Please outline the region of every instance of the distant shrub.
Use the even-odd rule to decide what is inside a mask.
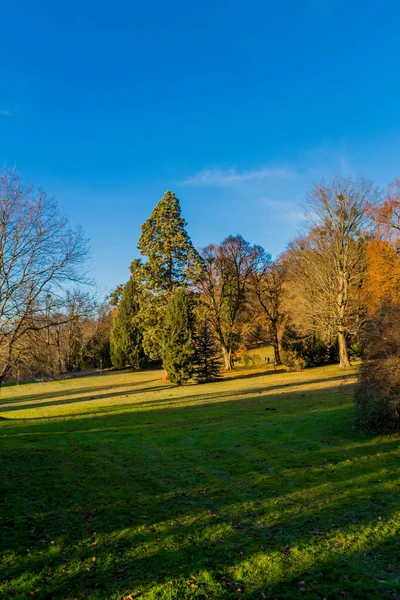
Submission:
[[[250,354],[246,351],[239,352],[235,360],[241,364],[246,367],[252,364],[252,359]]]
[[[297,354],[294,350],[289,350],[282,353],[282,358],[283,364],[287,367],[289,371],[300,371],[304,370],[307,366],[305,359]]]
[[[301,357],[305,363],[305,367],[314,367],[333,362],[338,359],[337,345],[333,344],[329,345],[322,340],[317,336],[302,336],[292,327],[288,326],[284,334],[282,342],[282,348],[287,354],[293,352],[297,357]]]
[[[400,306],[392,307],[382,307],[379,313],[368,324],[363,335],[363,350],[366,358],[359,371],[359,380],[354,397],[357,409],[359,425],[377,432],[400,431]]]
[[[252,358],[252,363],[255,367],[256,366],[262,363],[262,359],[260,355],[258,354],[253,354],[251,358]]]
[[[359,360],[362,358],[362,346],[361,342],[357,339],[353,339],[350,343],[348,347],[348,353],[350,361]]]
[[[235,358],[235,362],[239,363],[246,367],[259,365],[263,363],[262,357],[258,354],[250,354],[246,348],[238,351]]]

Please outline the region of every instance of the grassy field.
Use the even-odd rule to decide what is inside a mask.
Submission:
[[[4,388],[0,403],[1,466],[1,598],[74,599],[206,599],[363,599],[400,598],[400,550],[399,531],[400,453],[398,436],[370,437],[354,429],[351,395],[355,372],[346,373],[333,366],[293,373],[265,369],[239,370],[218,383],[179,388],[161,381],[161,371],[130,372]]]

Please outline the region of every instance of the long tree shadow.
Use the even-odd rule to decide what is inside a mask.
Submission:
[[[3,430],[2,460],[4,573],[8,597],[28,597],[28,592],[38,589],[37,598],[87,597],[92,598],[122,597],[129,589],[149,590],[174,582],[167,597],[162,586],[158,597],[179,598],[193,597],[236,598],[259,599],[261,592],[275,598],[318,598],[317,593],[345,592],[352,598],[378,598],[394,584],[390,573],[381,584],[375,570],[386,568],[395,543],[385,528],[397,509],[395,469],[398,463],[393,451],[398,443],[398,437],[371,440],[351,427],[352,409],[335,388],[307,392],[307,405],[301,408],[293,400],[302,398],[300,393],[284,393],[280,411],[264,410],[277,402],[277,397],[255,397],[237,402],[218,402],[92,417],[61,421],[8,423]],[[303,565],[294,558],[301,548],[310,549],[309,564]],[[255,573],[262,567],[266,572],[253,582],[246,573],[252,564]],[[379,564],[369,575],[362,574],[362,567],[370,561]],[[30,573],[35,584],[28,590],[25,585]],[[277,569],[268,571],[268,556]],[[326,585],[318,585],[323,571]],[[188,586],[194,575],[197,588]],[[212,582],[201,574],[211,572]],[[371,542],[366,536],[376,531]],[[308,411],[315,410],[311,421]],[[332,548],[327,559],[326,547]]]
[[[311,379],[313,380],[296,381],[285,383],[261,385],[250,389],[222,391],[223,385],[220,390],[207,393],[207,384],[201,387],[206,391],[203,393],[193,392],[193,388],[189,385],[187,394],[181,394],[175,398],[146,398],[141,401],[135,401],[132,406],[133,410],[154,406],[158,407],[179,405],[190,399],[189,405],[218,401],[222,398],[229,400],[238,399],[244,396],[251,396],[256,393],[261,394],[282,391],[282,393],[291,388],[299,388],[321,383],[321,379]],[[98,394],[96,388],[88,394],[77,398],[66,398],[61,397],[49,402],[34,402],[8,406],[0,406],[0,413],[13,412],[17,410],[38,409],[54,406],[80,403],[124,396],[126,397],[170,391],[177,386],[164,382],[160,382],[155,387],[143,386],[131,391],[127,389],[128,385],[119,386],[125,388],[124,392],[118,391],[113,393],[109,392]],[[354,375],[340,375],[323,379],[325,383],[330,384],[335,381],[339,382],[338,389],[343,383],[353,382]],[[104,412],[120,411],[125,404],[104,407]],[[52,418],[59,419],[61,416],[49,417],[44,416],[43,419]],[[93,409],[85,413],[78,414],[93,414]],[[321,390],[330,389],[329,384]],[[62,417],[73,416],[63,413]],[[115,387],[100,389],[115,389]],[[103,410],[99,407],[99,412]],[[224,380],[218,383],[222,384]]]
[[[151,393],[163,391],[163,387],[156,385],[158,386],[135,389],[133,390],[126,389],[129,386],[120,386],[125,387],[124,391],[110,392],[110,391],[98,394],[97,389],[86,395],[75,398],[57,398],[57,400],[45,402],[36,402],[25,404],[20,404],[16,407],[14,404],[10,406],[0,406],[1,413],[13,412],[32,409],[40,410],[47,407],[63,405],[86,403],[92,401],[98,401],[111,398],[124,396],[125,397],[133,396],[147,392]]]
[[[47,393],[38,392],[33,394],[27,394],[15,396],[4,397],[0,399],[0,410],[4,411],[3,405],[14,404],[19,404],[23,405],[11,410],[21,410],[29,405],[24,405],[22,403],[38,401],[45,399],[60,399],[60,402],[65,402],[64,398],[67,396],[77,396],[83,394],[89,395],[89,391],[92,396],[99,392],[103,392],[123,389],[128,390],[132,387],[139,387],[146,391],[148,384],[157,382],[159,390],[169,384],[163,382],[158,378],[153,378],[148,380],[135,382],[128,382],[120,384],[109,384],[102,386],[88,386],[79,388],[63,389],[55,389],[51,392]],[[38,402],[33,406],[40,406],[43,404]],[[65,382],[61,381],[60,385]],[[102,396],[106,397],[107,393]],[[117,393],[112,395],[118,395]]]
[[[286,369],[283,367],[276,368],[278,369],[269,368],[265,370],[254,369],[254,371],[250,371],[246,370],[243,374],[240,369],[234,369],[231,375],[224,374],[223,381],[229,381],[247,379],[251,379],[259,377],[272,376],[278,374],[286,373]]]

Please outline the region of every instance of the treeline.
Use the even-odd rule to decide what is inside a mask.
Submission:
[[[372,331],[371,322],[375,323],[398,306],[400,279],[399,244],[399,182],[392,184],[385,196],[372,181],[337,177],[329,184],[317,184],[306,197],[304,233],[289,244],[287,250],[276,260],[261,246],[251,244],[239,235],[227,237],[222,243],[195,250],[188,234],[178,200],[172,192],[167,192],[143,225],[138,247],[144,259],[131,263],[131,278],[125,288],[120,287],[114,294],[118,309],[111,339],[112,358],[116,367],[128,364],[139,367],[149,360],[162,360],[172,380],[183,382],[197,372],[198,350],[204,336],[211,340],[215,353],[222,356],[225,369],[232,369],[235,355],[256,344],[273,345],[276,364],[284,363],[294,369],[336,361],[345,369],[354,358],[371,358],[368,341]],[[175,373],[179,360],[187,366],[177,380]],[[173,319],[180,332],[180,337],[174,333]],[[181,357],[170,363],[170,357],[175,353]],[[182,310],[175,309],[179,298]],[[186,314],[185,323],[177,323]]]
[[[93,285],[87,273],[88,244],[81,230],[72,228],[54,200],[42,191],[23,184],[17,172],[5,169],[0,176],[0,386],[5,378],[18,381],[33,378],[53,377],[66,372],[98,367],[102,362],[105,367],[110,365],[109,337],[112,323],[111,308],[106,304],[98,301],[92,291]]]
[[[304,208],[305,222],[303,234],[289,244],[286,251],[274,261],[264,248],[246,241],[239,235],[227,237],[223,242],[195,250],[182,219],[179,202],[172,192],[167,192],[143,226],[138,247],[144,259],[134,260],[131,266],[131,278],[126,287],[117,289],[113,299],[120,300],[111,339],[112,358],[116,367],[127,363],[140,368],[149,360],[161,360],[172,382],[183,383],[193,377],[206,381],[218,376],[220,355],[226,370],[233,368],[235,356],[258,344],[268,344],[274,347],[275,364],[284,363],[293,370],[338,361],[343,368],[349,367],[353,359],[364,359],[357,396],[360,418],[371,427],[383,428],[398,427],[400,410],[399,349],[400,231],[400,183],[395,181],[384,195],[373,182],[364,179],[336,178],[330,184],[320,183],[307,195]],[[213,368],[202,375],[202,366],[212,360]],[[201,349],[207,347],[206,358]]]
[[[275,261],[265,248],[232,234],[221,242],[197,250],[190,239],[177,197],[168,191],[142,226],[138,247],[142,258],[131,262],[129,282],[118,287],[103,304],[98,302],[85,290],[90,283],[85,268],[88,246],[81,230],[72,230],[53,199],[22,184],[15,171],[4,171],[0,179],[0,379],[33,376],[52,376],[67,371],[108,366],[141,368],[153,360],[163,364],[170,380],[180,384],[192,379],[202,382],[218,378],[221,368],[232,369],[236,358],[255,345],[268,344],[274,348],[275,364],[297,369],[337,361],[346,369],[353,359],[364,358],[357,401],[360,417],[372,427],[382,428],[399,421],[400,408],[399,377],[400,203],[400,181],[392,183],[385,194],[370,180],[337,177],[330,183],[316,184],[304,200],[304,230]]]

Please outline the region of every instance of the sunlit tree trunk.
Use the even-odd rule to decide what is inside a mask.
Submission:
[[[232,351],[231,349],[224,346],[222,346],[222,350],[224,362],[225,370],[229,370],[233,369],[233,360]]]
[[[274,361],[275,365],[281,365],[282,363],[280,355],[279,343],[277,335],[276,335],[272,345],[273,345],[274,353]]]

